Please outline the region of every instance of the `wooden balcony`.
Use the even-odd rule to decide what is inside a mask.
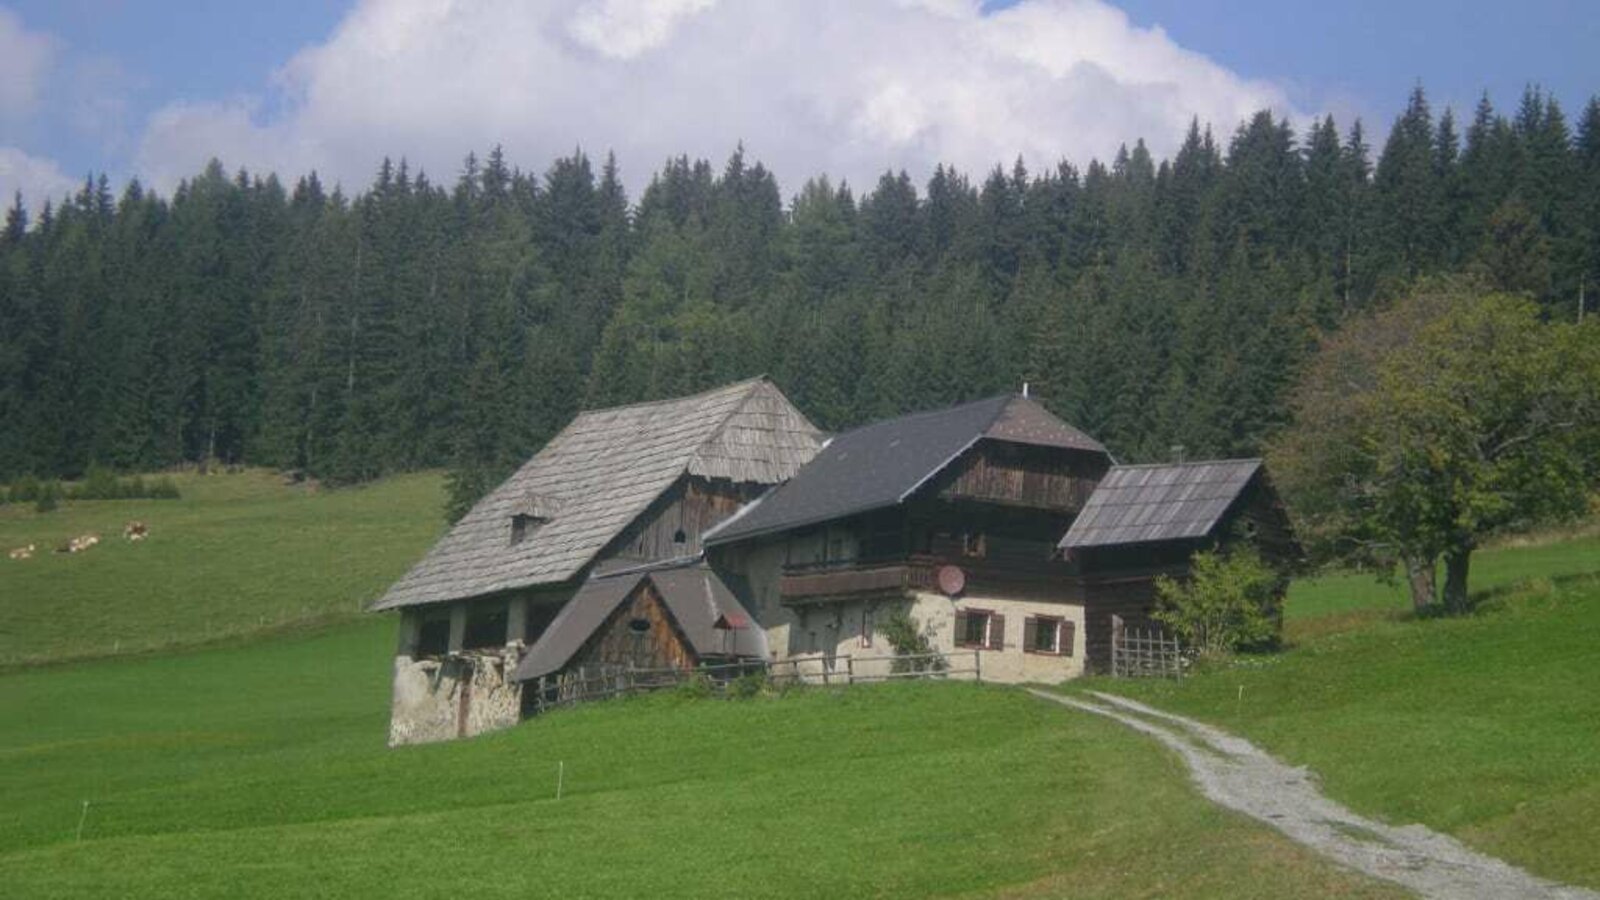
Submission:
[[[791,606],[835,602],[861,597],[902,595],[914,591],[938,591],[937,572],[944,565],[956,565],[966,574],[967,594],[1071,600],[1082,596],[1082,582],[1070,565],[1056,561],[1020,562],[924,555],[913,555],[891,560],[841,562],[785,566],[780,577],[781,602]]]
[[[896,560],[817,564],[798,566],[785,566],[780,577],[780,594],[784,603],[804,603],[825,602],[858,595],[900,594],[912,590],[930,590],[936,587],[936,566],[933,561],[903,558]]]

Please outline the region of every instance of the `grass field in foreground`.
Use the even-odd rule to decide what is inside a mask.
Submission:
[[[36,543],[40,550],[32,560],[16,561],[0,556],[0,666],[178,647],[276,629],[298,623],[350,620],[424,551],[442,530],[442,480],[436,472],[403,476],[357,488],[313,491],[285,485],[273,473],[254,469],[237,474],[175,476],[183,497],[178,500],[74,501],[43,515],[24,505],[0,506],[0,550]],[[55,554],[50,551],[71,536],[94,532],[103,543],[81,554]],[[122,541],[122,524],[134,518],[148,523],[151,537],[144,543]]]
[[[9,896],[242,896],[857,897],[991,896],[1161,897],[1392,897],[1399,893],[1336,869],[1273,833],[1215,808],[1192,790],[1180,764],[1153,744],[1115,725],[1002,688],[961,684],[903,684],[798,692],[779,698],[732,702],[661,695],[563,711],[478,740],[396,750],[384,749],[392,621],[229,648],[17,671],[0,678],[0,860]],[[564,797],[553,799],[558,763],[565,762]],[[74,838],[87,799],[82,841]]]
[[[1473,846],[1555,879],[1600,888],[1600,732],[1600,697],[1596,642],[1600,634],[1600,574],[1545,577],[1489,591],[1475,614],[1459,619],[1416,620],[1408,617],[1329,615],[1339,626],[1318,630],[1316,617],[1290,623],[1297,645],[1281,655],[1240,659],[1234,666],[1173,683],[1104,682],[1087,685],[1126,694],[1234,730],[1288,761],[1312,767],[1331,796],[1393,823],[1420,822],[1454,834]],[[1492,584],[1494,573],[1600,571],[1600,551],[1592,539],[1485,554],[1484,573]]]

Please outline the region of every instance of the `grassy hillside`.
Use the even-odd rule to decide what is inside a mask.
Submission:
[[[1178,763],[1138,736],[1009,690],[958,684],[898,684],[733,703],[659,696],[565,711],[480,740],[390,751],[384,748],[390,622],[183,654],[25,670],[0,677],[0,865],[12,896],[441,896],[467,888],[473,896],[669,897],[922,896],[1243,897],[1397,896],[1316,860],[1275,834],[1220,811],[1193,793]],[[564,798],[553,799],[558,764],[566,763]]]
[[[1340,593],[1362,583],[1346,578],[1308,584],[1296,596],[1324,599],[1321,616],[1304,609],[1289,624],[1295,647],[1282,655],[1243,659],[1233,667],[1174,683],[1100,682],[1096,687],[1121,692],[1234,729],[1290,761],[1308,765],[1320,775],[1328,792],[1361,811],[1398,823],[1420,821],[1549,877],[1600,888],[1600,817],[1600,696],[1595,643],[1600,633],[1600,539],[1588,538],[1489,551],[1474,572],[1488,588],[1475,615],[1457,620],[1416,620],[1398,612],[1406,602],[1378,591]]]
[[[1477,552],[1472,557],[1471,587],[1478,592],[1497,589],[1526,579],[1555,578],[1600,572],[1600,521],[1592,521],[1580,527],[1504,540]],[[1339,623],[1335,614],[1354,614],[1355,618],[1369,620],[1411,610],[1411,600],[1402,580],[1382,582],[1369,574],[1350,573],[1299,580],[1292,585],[1285,613],[1291,627],[1316,618],[1315,630],[1322,631]]]
[[[271,472],[249,471],[233,475],[177,476],[181,500],[77,501],[42,515],[23,505],[0,506],[0,550],[37,543],[38,555],[22,562],[0,557],[0,666],[184,646],[302,623],[348,620],[421,554],[442,529],[442,479],[436,474],[409,475],[354,489],[321,492],[286,486]],[[101,534],[103,542],[83,554],[69,555],[49,552],[70,537],[91,532]],[[135,544],[120,539],[123,524],[135,518],[149,524],[150,540]]]

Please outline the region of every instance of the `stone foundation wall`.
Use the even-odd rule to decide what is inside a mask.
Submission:
[[[515,725],[520,718],[521,684],[509,679],[517,663],[520,647],[509,647],[504,650],[475,651],[438,658],[415,659],[405,655],[395,657],[389,746],[425,743],[475,735]]]

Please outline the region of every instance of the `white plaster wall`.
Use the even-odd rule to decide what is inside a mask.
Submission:
[[[952,670],[974,669],[973,653],[983,681],[1007,683],[1057,683],[1084,674],[1085,616],[1081,605],[987,597],[963,597],[955,601],[937,593],[916,593],[907,609],[935,651],[949,654]],[[792,669],[809,681],[821,682],[824,671],[843,680],[847,675],[880,676],[890,673],[894,650],[883,637],[879,624],[899,603],[880,600],[819,605],[803,613],[786,611],[791,616],[781,632],[769,629],[769,641],[778,660],[806,660]],[[1004,616],[1004,648],[995,650],[954,646],[954,617],[956,609],[982,609]],[[1037,616],[1059,618],[1075,624],[1071,655],[1049,655],[1023,652],[1025,619]],[[863,612],[871,621],[872,645],[862,646]],[[791,668],[783,666],[776,673],[785,675]],[[817,650],[811,650],[814,634]],[[972,678],[964,673],[955,677]]]

